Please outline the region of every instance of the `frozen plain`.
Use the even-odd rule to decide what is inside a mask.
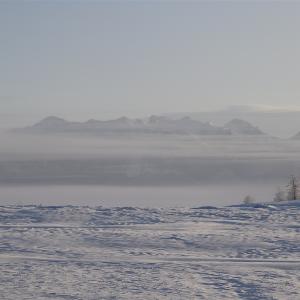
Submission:
[[[116,208],[72,206],[0,206],[0,294],[2,300],[57,299],[91,300],[107,299],[300,299],[300,203],[295,201],[292,205],[258,205],[254,207],[245,207],[241,206],[217,208],[208,207],[188,208],[164,208],[160,209],[125,207]]]

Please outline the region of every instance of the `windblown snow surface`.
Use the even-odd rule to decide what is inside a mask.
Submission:
[[[129,207],[115,208],[66,206],[62,207],[28,206],[0,206],[0,294],[2,300],[39,299],[157,299],[300,299],[300,202],[294,204],[241,206],[218,208],[211,207],[150,209]]]

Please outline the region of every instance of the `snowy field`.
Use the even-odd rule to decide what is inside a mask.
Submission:
[[[0,238],[0,294],[2,300],[61,299],[87,300],[92,299],[300,299],[300,205],[262,205],[258,207],[190,208],[172,208],[152,209],[127,207],[117,208],[64,206],[60,207],[26,206],[0,206],[1,233]]]

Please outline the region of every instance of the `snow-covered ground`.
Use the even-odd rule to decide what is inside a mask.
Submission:
[[[118,208],[65,206],[61,207],[29,206],[0,206],[0,294],[2,300],[51,299],[97,300],[102,299],[292,299],[300,299],[300,203],[295,202],[288,205],[259,205],[252,207],[242,206],[218,208],[209,207],[187,208],[166,208],[158,209],[126,207]]]

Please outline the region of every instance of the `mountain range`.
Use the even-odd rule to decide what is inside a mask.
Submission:
[[[257,127],[246,121],[237,118],[233,119],[222,126],[216,126],[209,122],[203,122],[196,120],[194,120],[190,117],[184,117],[175,119],[165,116],[155,116],[153,115],[146,119],[131,119],[124,117],[112,120],[103,121],[92,119],[85,122],[71,122],[58,117],[53,116],[47,117],[34,125],[20,129],[18,131],[30,133],[60,133],[72,132],[97,134],[106,133],[144,133],[177,134],[215,135],[263,135],[264,133]]]
[[[300,125],[300,109],[294,108],[287,109],[281,108],[274,108],[250,106],[235,106],[227,107],[225,109],[213,111],[191,112],[171,113],[165,116],[172,118],[181,118],[185,116],[188,116],[194,120],[198,120],[205,122],[213,120],[214,124],[217,126],[222,126],[231,120],[236,118],[244,120],[259,127],[264,132],[266,132],[272,136],[286,138],[295,137],[295,134],[299,131]],[[296,136],[300,138],[300,134]]]

